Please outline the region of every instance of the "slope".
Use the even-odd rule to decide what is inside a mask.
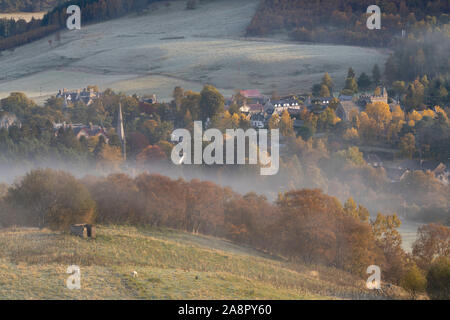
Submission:
[[[66,234],[34,229],[8,229],[0,231],[0,299],[311,299],[334,298],[380,298],[364,288],[364,281],[338,270],[321,267],[308,267],[298,264],[293,264],[276,257],[271,257],[251,249],[238,246],[224,240],[169,230],[139,229],[128,227],[101,226],[97,228],[98,239],[84,239]],[[69,265],[78,265],[81,269],[81,290],[70,290],[65,287],[66,270]],[[137,271],[138,277],[131,276],[133,271]]]
[[[92,25],[83,25],[80,31],[62,31],[59,40],[49,37],[1,54],[0,59],[0,97],[6,96],[13,91],[21,91],[41,101],[63,87],[75,89],[91,84],[98,84],[102,90],[108,87],[131,94],[155,93],[164,100],[169,99],[174,87],[178,85],[190,90],[199,90],[205,83],[210,83],[221,89],[224,94],[229,95],[237,88],[257,88],[268,94],[275,90],[282,94],[309,90],[312,84],[320,79],[324,72],[329,72],[335,79],[337,86],[342,85],[348,67],[352,66],[358,72],[370,72],[374,63],[384,64],[386,54],[376,49],[343,46],[300,44],[275,39],[245,38],[245,30],[258,6],[258,1],[217,0],[203,3],[196,10],[185,10],[185,1],[176,1],[154,4],[145,12],[106,22]]]

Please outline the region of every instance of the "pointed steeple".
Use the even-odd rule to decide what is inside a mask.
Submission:
[[[124,160],[126,160],[126,141],[124,129],[123,119],[122,112],[121,103],[119,102],[118,120],[117,127],[117,134],[121,143],[122,147],[122,152]]]

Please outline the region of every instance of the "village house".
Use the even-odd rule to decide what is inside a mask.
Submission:
[[[244,104],[239,110],[243,113],[252,115],[253,114],[258,114],[264,112],[264,106],[261,104],[258,103],[254,104]]]
[[[259,90],[254,89],[252,90],[240,90],[239,93],[246,99],[248,104],[259,104],[263,105],[267,102],[268,98],[262,94]]]
[[[436,179],[445,185],[449,185],[449,178],[450,172],[448,166],[441,162],[433,161],[421,161],[422,170],[432,172]]]
[[[295,98],[291,97],[285,99],[275,100],[273,101],[269,100],[264,107],[266,112],[272,114],[275,112],[279,114],[280,116],[284,111],[295,110],[300,110],[301,106]]]
[[[291,118],[299,118],[302,111],[303,110],[301,109],[306,107],[302,106],[299,108],[288,108],[287,110]]]
[[[156,94],[153,94],[149,96],[145,96],[141,98],[140,97],[140,102],[146,103],[149,104],[156,104],[158,102],[157,99]]]
[[[311,104],[316,104],[328,106],[331,102],[333,99],[333,97],[315,97],[309,100]]]
[[[416,171],[431,172],[438,181],[444,185],[448,185],[450,172],[449,169],[450,163],[445,164],[441,162],[437,161],[416,160],[406,159],[408,160],[394,161],[386,161],[380,165],[385,169],[387,176],[391,182],[397,182],[403,180],[409,172]]]
[[[353,118],[353,114],[359,114],[362,109],[364,109],[367,104],[382,102],[388,104],[388,97],[387,90],[383,87],[380,95],[362,95],[357,98],[352,96],[342,95],[339,96],[339,101],[340,101],[336,110],[336,115],[344,121],[349,121]]]
[[[317,115],[319,115],[324,112],[327,108],[329,106],[325,105],[317,104],[313,104],[309,106],[308,111],[309,111]]]
[[[388,95],[387,91],[385,87],[384,87],[382,88],[381,89],[381,94],[379,95],[374,95],[376,94],[370,95],[361,95],[358,100],[358,104],[363,107],[364,107],[368,104],[370,104],[378,102],[383,102],[387,104],[388,102]]]
[[[239,109],[242,113],[249,114],[254,114],[264,112],[264,107],[268,100],[259,90],[240,90],[239,93],[241,96],[245,98],[245,102]],[[229,102],[229,106],[235,99],[234,95]]]
[[[71,128],[74,134],[78,140],[82,137],[89,138],[103,136],[105,143],[109,141],[105,128],[103,126],[95,125],[91,123],[89,125],[77,124],[68,124],[64,123],[58,123],[54,124],[54,132],[56,136],[61,128],[65,130]]]
[[[100,94],[97,92],[92,88],[89,89],[85,88],[82,90],[79,89],[74,91],[70,91],[64,88],[64,89],[58,91],[57,95],[55,96],[58,98],[63,98],[64,100],[64,106],[66,107],[78,101],[82,101],[84,103],[88,106],[89,106],[93,103],[95,99],[99,98]]]
[[[364,158],[368,165],[372,166],[373,167],[379,167],[383,166],[383,162],[381,158],[377,154],[371,153],[367,153],[369,154],[364,154]]]

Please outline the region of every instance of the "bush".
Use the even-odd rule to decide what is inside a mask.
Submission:
[[[426,290],[428,294],[431,299],[444,300],[450,300],[450,257],[442,257],[435,260],[432,264],[428,272],[426,277],[427,281],[427,286]]]
[[[79,223],[90,223],[94,220],[95,204],[90,195],[86,187],[73,176],[65,172],[48,169],[33,170],[25,176],[23,180],[13,186],[9,191],[5,199],[7,205],[10,206],[11,223],[16,224],[26,220],[26,225],[43,228],[47,227],[54,230],[67,230],[70,224]]]
[[[406,273],[404,277],[402,278],[401,283],[400,283],[403,288],[409,292],[413,300],[417,297],[417,293],[422,292],[425,290],[426,286],[426,279],[425,277],[416,265],[414,264]]]

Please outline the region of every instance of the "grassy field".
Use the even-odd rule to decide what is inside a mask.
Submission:
[[[138,229],[130,227],[97,227],[98,239],[83,239],[67,234],[35,229],[8,229],[0,231],[0,299],[321,299],[384,298],[364,289],[364,281],[338,270],[289,263],[279,258],[271,257],[251,249],[238,246],[224,240],[169,230]],[[81,290],[68,290],[65,285],[67,267],[75,264],[81,267]],[[132,276],[133,271],[138,273],[137,277]]]
[[[170,100],[174,86],[181,86],[186,89],[199,91],[207,83],[215,85],[225,95],[230,96],[235,89],[258,89],[269,95],[274,91],[283,94],[303,92],[319,81],[325,72],[330,72],[338,89],[342,86],[350,65],[358,72],[369,72],[376,62],[382,67],[387,57],[385,52],[376,49],[333,45],[301,44],[277,38],[245,38],[245,31],[257,8],[259,0],[240,1],[236,0],[218,0],[201,3],[196,10],[186,10],[186,1],[172,1],[166,4],[159,3],[142,12],[122,18],[91,25],[82,24],[81,30],[61,32],[59,42],[54,35],[18,48],[0,53],[0,98],[19,90],[41,102],[62,88],[75,89],[84,87],[90,84],[96,84],[102,89],[110,88],[129,94],[157,94],[160,100]]]

